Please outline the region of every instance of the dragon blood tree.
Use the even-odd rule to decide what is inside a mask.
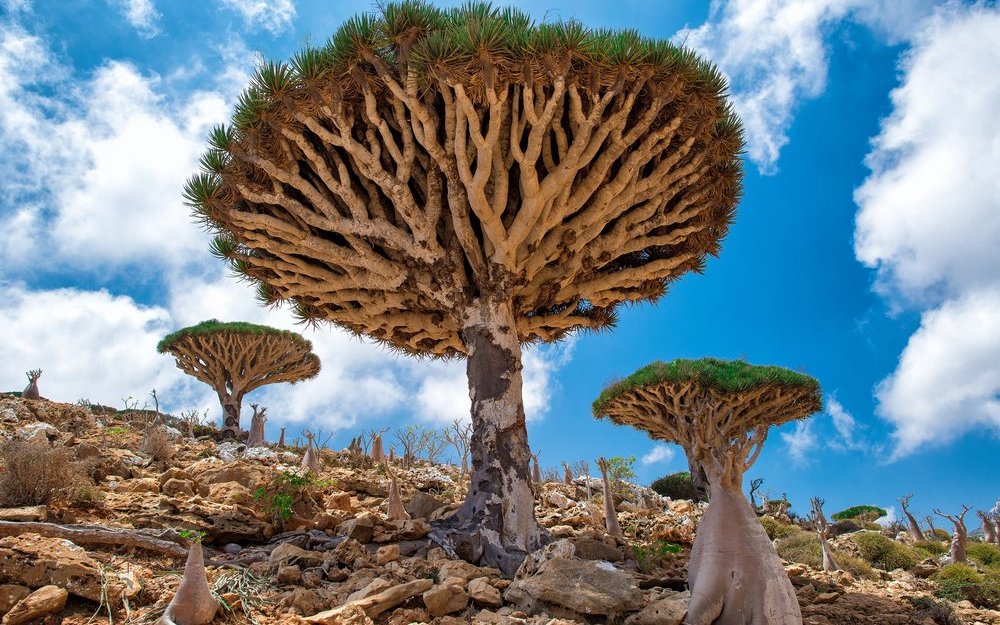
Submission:
[[[816,379],[778,367],[753,366],[741,361],[707,359],[653,363],[605,389],[592,406],[595,416],[644,430],[654,439],[676,443],[705,468],[711,491],[710,503],[698,527],[689,565],[689,581],[692,597],[685,625],[801,624],[802,619],[796,595],[773,546],[742,490],[742,477],[760,453],[770,427],[809,416],[821,409],[821,392]]]
[[[349,19],[323,47],[303,49],[288,61],[261,64],[228,125],[212,130],[201,173],[188,180],[185,199],[215,236],[212,251],[257,285],[262,302],[287,302],[307,322],[326,321],[413,355],[466,358],[472,408],[471,489],[449,532],[462,556],[508,570],[546,539],[534,517],[522,392],[522,344],[560,340],[573,330],[610,328],[620,303],[658,300],[673,279],[701,268],[727,231],[741,190],[742,129],[726,98],[722,73],[690,51],[631,32],[593,31],[576,22],[536,24],[524,13],[473,2],[448,11],[413,1],[385,4],[378,12]]]
[[[312,343],[295,333],[266,326],[242,322],[220,322],[213,319],[177,331],[161,340],[157,347],[158,353],[168,353],[174,357],[178,368],[211,386],[217,392],[223,411],[225,432],[235,436],[240,436],[240,413],[244,395],[264,385],[282,382],[294,383],[314,377],[320,372],[320,360],[312,351]]]

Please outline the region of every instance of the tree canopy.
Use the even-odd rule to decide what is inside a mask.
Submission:
[[[158,353],[168,352],[172,346],[178,343],[182,338],[192,336],[206,336],[216,334],[222,334],[269,335],[279,337],[297,344],[303,347],[308,351],[312,349],[311,342],[294,332],[247,322],[221,322],[215,319],[210,319],[188,327],[182,328],[166,336],[158,343],[157,348]]]
[[[692,383],[725,393],[738,393],[768,386],[787,386],[814,390],[818,402],[819,384],[814,378],[782,367],[752,365],[740,360],[723,360],[712,358],[697,359],[678,359],[668,362],[657,361],[645,366],[623,379],[612,383],[606,387],[592,405],[593,414],[600,418],[604,409],[610,402],[636,388],[652,387],[670,383]]]
[[[592,30],[575,21],[536,24],[522,11],[476,2],[445,11],[419,1],[388,3],[377,12],[351,18],[322,46],[308,46],[286,62],[263,62],[243,94],[229,124],[212,130],[200,173],[189,179],[184,196],[202,223],[216,234],[211,251],[257,285],[259,299],[268,304],[287,301],[303,321],[329,321],[411,353],[451,356],[467,353],[461,338],[464,312],[472,302],[497,301],[511,308],[520,341],[555,340],[577,328],[599,329],[614,323],[618,304],[657,299],[677,276],[702,269],[706,255],[716,253],[732,219],[741,190],[742,128],[727,100],[724,75],[692,51],[630,31]]]

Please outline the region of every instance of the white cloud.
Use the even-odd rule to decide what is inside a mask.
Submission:
[[[781,149],[788,141],[788,133],[795,111],[802,100],[816,97],[822,93],[826,85],[828,54],[825,37],[838,22],[848,17],[870,24],[891,39],[905,38],[904,28],[911,28],[928,9],[930,0],[910,0],[899,2],[884,0],[732,0],[724,3],[716,0],[713,4],[710,19],[699,27],[680,31],[673,39],[701,52],[729,76],[735,105],[744,123],[750,159],[765,173],[775,173]]]
[[[26,384],[24,370],[36,368],[44,369],[39,385],[43,396],[59,401],[73,402],[82,397],[106,405],[121,406],[120,398],[129,395],[141,397],[154,387],[162,389],[181,382],[184,376],[169,360],[157,357],[155,346],[169,328],[170,314],[162,308],[140,306],[127,296],[115,296],[105,291],[82,291],[75,289],[32,291],[19,284],[3,284],[4,297],[0,299],[0,345],[4,346],[4,357],[0,359],[0,384],[7,390],[19,390]]]
[[[1000,51],[994,43],[1000,38],[1000,10],[979,6],[968,8],[950,7],[931,18],[915,37],[913,47],[903,59],[901,85],[892,93],[893,113],[884,121],[866,161],[872,172],[854,196],[859,206],[854,247],[859,260],[879,271],[876,288],[896,306],[914,305],[923,309],[920,327],[908,342],[894,372],[877,387],[878,413],[895,426],[893,459],[928,445],[946,443],[976,427],[1000,428],[1000,254],[1000,180],[996,165],[1000,160],[1000,119],[995,114],[1000,95]]]
[[[837,440],[831,441],[830,446],[836,449],[847,450],[863,450],[867,448],[866,442],[857,438],[858,425],[854,418],[835,397],[827,397],[826,411],[830,416],[838,436]]]
[[[880,384],[877,391],[879,413],[894,425],[895,458],[906,455],[925,445],[945,444],[976,427],[988,427],[1000,432],[1000,290],[973,293],[923,314],[920,328],[908,341],[894,373]]]
[[[155,37],[160,32],[157,22],[160,16],[151,0],[111,0],[112,4],[120,11],[129,24],[133,26],[142,37],[149,38]]]
[[[85,81],[72,82],[70,73],[57,62],[41,40],[12,24],[0,26],[0,139],[6,148],[0,158],[0,173],[4,174],[8,200],[0,207],[0,216],[14,225],[3,238],[17,243],[0,249],[0,263],[8,273],[26,268],[69,266],[86,269],[140,262],[175,265],[186,263],[193,253],[205,251],[204,239],[182,203],[181,192],[184,180],[195,170],[208,128],[227,117],[229,108],[223,96],[215,92],[187,93],[182,106],[175,108],[157,91],[164,86],[157,75],[142,75],[132,64],[108,60]]]
[[[877,523],[883,527],[888,527],[895,523],[898,519],[897,512],[895,506],[890,506],[885,509],[887,513],[885,516],[881,517],[875,521]]]
[[[676,455],[676,449],[663,443],[658,443],[640,458],[640,464],[646,466],[671,461]]]
[[[782,439],[786,443],[789,455],[793,462],[800,465],[808,463],[811,454],[818,446],[818,441],[816,436],[812,430],[812,421],[808,420],[805,420],[796,422],[794,430],[780,433]]]
[[[290,0],[221,0],[224,6],[238,13],[242,18],[248,27],[257,28],[262,28],[273,34],[278,34],[290,27],[296,14],[294,3]]]

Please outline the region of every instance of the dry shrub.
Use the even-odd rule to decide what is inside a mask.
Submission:
[[[17,506],[44,505],[58,499],[73,499],[77,490],[90,482],[80,465],[74,462],[71,452],[63,446],[50,447],[44,443],[20,441],[11,441],[0,447],[0,456],[5,470],[0,476],[0,506]]]
[[[141,447],[142,452],[152,457],[155,462],[164,462],[173,458],[175,454],[175,450],[174,445],[169,436],[165,427],[161,425],[151,425],[146,428]]]

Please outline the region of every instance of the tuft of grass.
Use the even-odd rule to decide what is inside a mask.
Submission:
[[[668,362],[653,362],[624,379],[613,383],[603,390],[592,406],[594,415],[600,417],[605,406],[614,399],[635,388],[654,386],[667,383],[693,382],[725,392],[737,393],[768,386],[787,386],[815,389],[817,407],[819,405],[820,383],[814,378],[782,367],[752,365],[741,360],[722,360],[714,358],[694,359],[678,359]]]
[[[769,538],[773,540],[784,538],[800,533],[805,533],[796,526],[785,524],[777,520],[770,516],[761,516],[760,520]]]

